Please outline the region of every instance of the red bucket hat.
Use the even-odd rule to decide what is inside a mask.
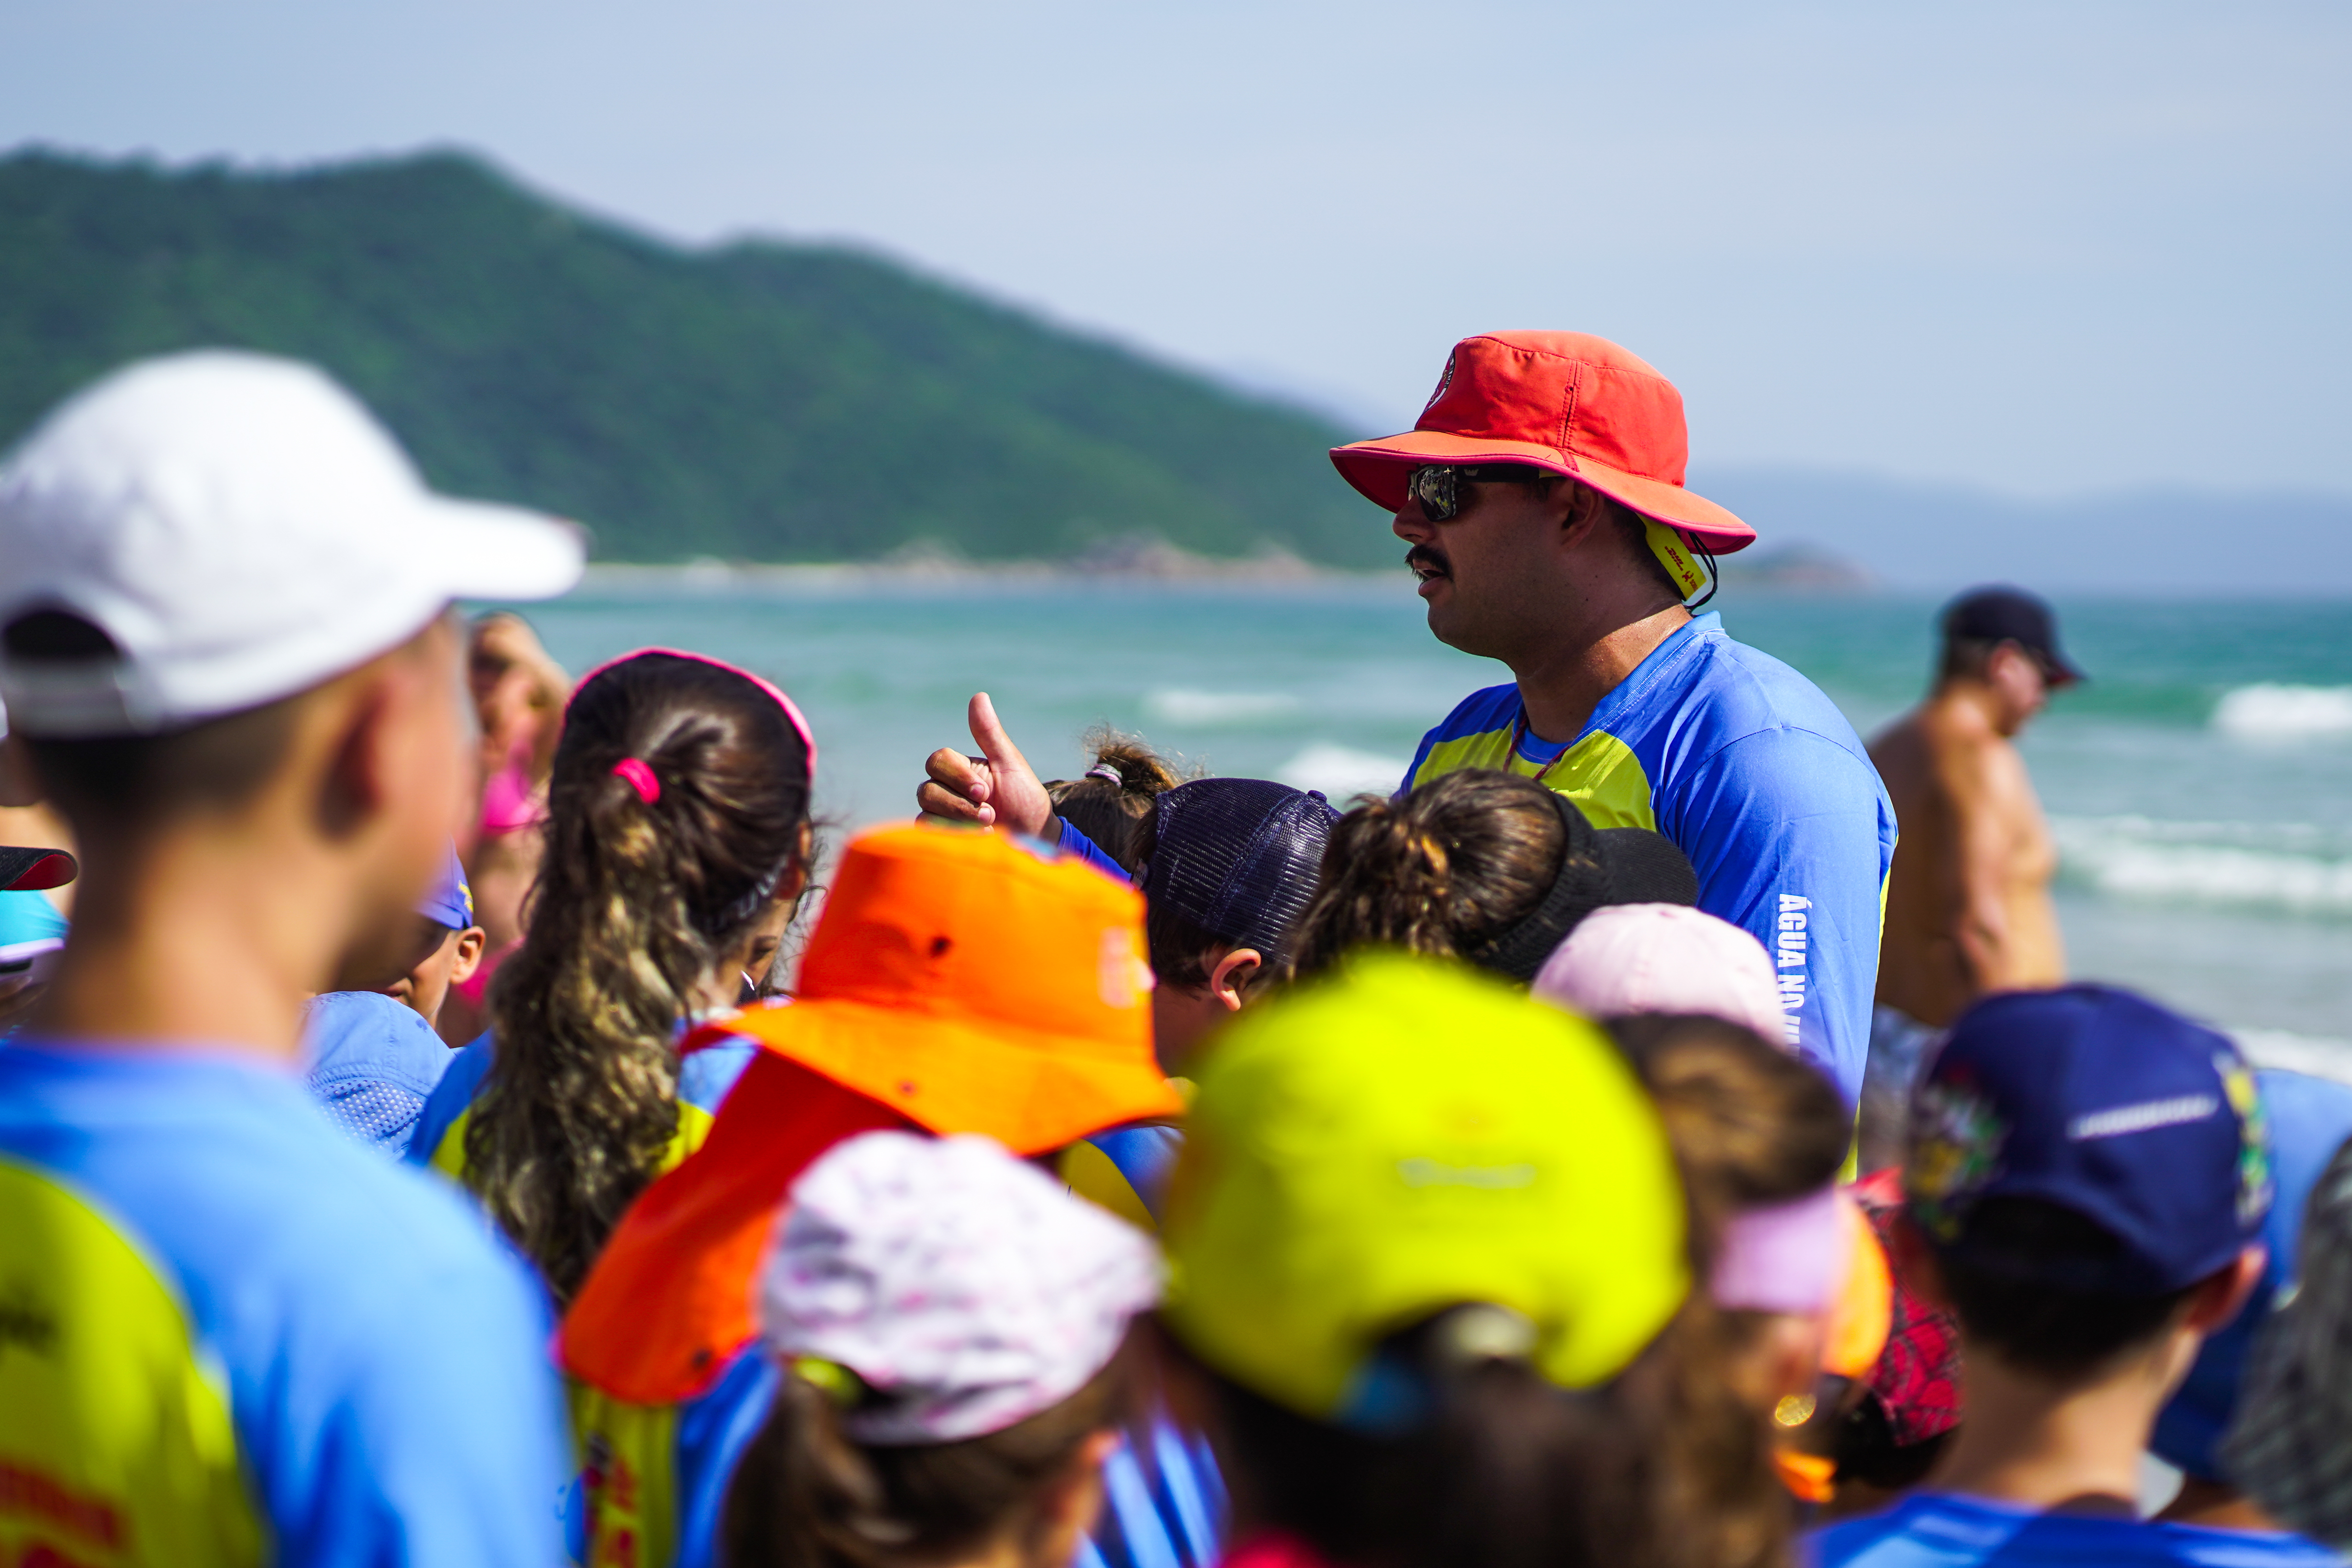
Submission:
[[[1479,335],[1458,342],[1415,429],[1398,435],[1340,446],[1329,454],[1343,477],[1361,494],[1392,513],[1405,507],[1407,477],[1414,468],[1432,464],[1518,463],[1568,476],[1649,517],[1693,536],[1716,555],[1736,551],[1755,540],[1755,531],[1733,514],[1684,488],[1688,438],[1680,393],[1669,382],[1639,358],[1603,338],[1571,332],[1518,331]]]

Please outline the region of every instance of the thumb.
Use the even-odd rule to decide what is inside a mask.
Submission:
[[[989,695],[983,692],[974,695],[970,703],[968,719],[971,735],[996,773],[1006,768],[1026,768],[1025,759],[1004,729],[994,709]]]

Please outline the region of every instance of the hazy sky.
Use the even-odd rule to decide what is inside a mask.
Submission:
[[[1454,337],[1480,329],[1550,325],[1616,337],[1681,384],[1699,465],[1782,462],[1959,479],[2037,494],[2167,481],[2352,489],[2352,5],[2234,4],[1521,5],[1506,3],[883,4],[819,7],[735,0],[0,0],[0,146],[36,139],[80,149],[288,163],[446,142],[482,149],[541,188],[684,240],[755,231],[851,237],[1178,359],[1318,394],[1371,426],[1410,423]]]

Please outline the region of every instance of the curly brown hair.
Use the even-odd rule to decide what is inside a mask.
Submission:
[[[761,684],[725,666],[651,652],[605,667],[573,695],[554,758],[542,862],[528,903],[526,936],[492,981],[493,1061],[465,1131],[466,1179],[506,1234],[536,1263],[559,1303],[574,1293],[621,1213],[656,1171],[677,1129],[676,1031],[717,959],[744,936],[801,866],[810,840],[810,755],[799,731]],[[650,768],[659,790],[650,801],[614,768],[631,758]]]

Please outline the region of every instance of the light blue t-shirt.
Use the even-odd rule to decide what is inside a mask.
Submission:
[[[1755,935],[1777,965],[1788,1043],[1817,1061],[1834,1077],[1850,1105],[1857,1102],[1866,1059],[1886,878],[1897,834],[1893,807],[1858,736],[1830,699],[1795,669],[1728,637],[1712,612],[1675,631],[1600,703],[1578,736],[1556,749],[1528,737],[1516,685],[1475,692],[1423,738],[1402,788],[1408,789],[1464,768],[1497,768],[1536,778],[1574,801],[1598,828],[1651,828],[1681,847],[1697,873],[1698,907]]]
[[[2315,1542],[2294,1534],[2221,1530],[2084,1514],[2046,1512],[1951,1494],[1916,1493],[1879,1513],[1841,1523],[1806,1537],[1799,1559],[1819,1568],[2085,1568],[2092,1564],[2131,1568],[2341,1568],[2341,1560]]]
[[[0,1468],[19,1507],[0,1507],[0,1558],[159,1563],[532,1568],[562,1561],[560,1503],[568,1469],[561,1396],[544,1351],[549,1324],[529,1276],[446,1186],[379,1158],[332,1128],[292,1074],[227,1055],[186,1051],[54,1049],[35,1040],[0,1052]]]

